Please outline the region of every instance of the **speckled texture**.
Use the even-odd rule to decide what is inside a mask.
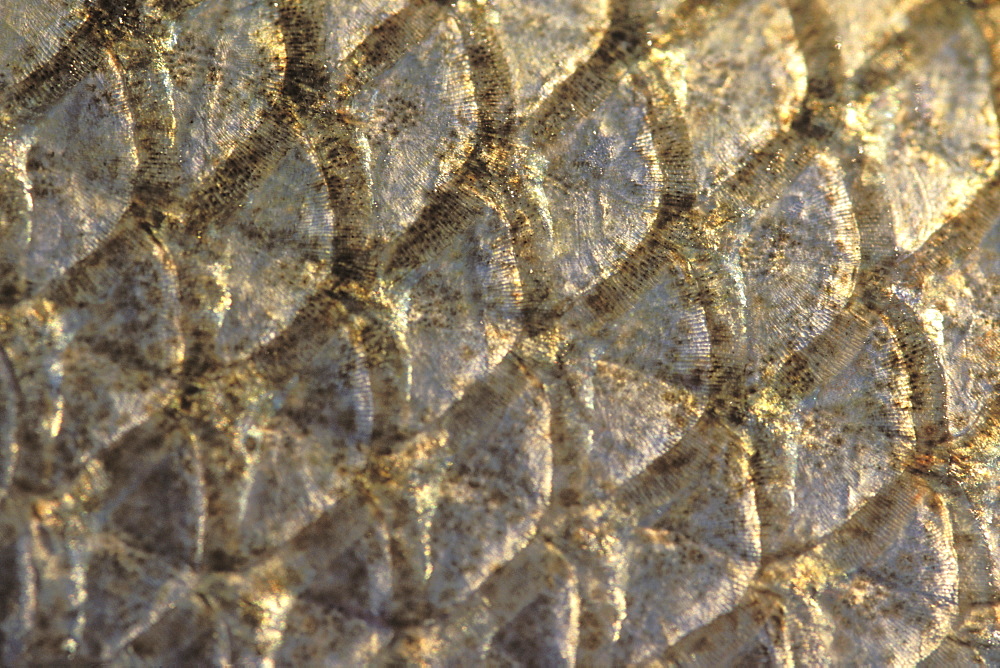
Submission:
[[[1000,658],[1000,9],[992,2],[940,0],[79,0],[6,0],[0,13],[0,664],[165,666],[466,665],[997,665]]]

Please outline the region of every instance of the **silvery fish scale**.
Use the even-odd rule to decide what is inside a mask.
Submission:
[[[4,0],[0,19],[0,665],[705,665],[998,665],[1000,657],[1000,5],[968,0]]]

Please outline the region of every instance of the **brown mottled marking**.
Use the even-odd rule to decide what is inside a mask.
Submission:
[[[348,98],[375,79],[379,74],[398,60],[413,46],[421,40],[442,17],[442,3],[435,0],[413,0],[399,12],[389,17],[372,31],[360,45],[346,58],[340,81],[335,92],[335,98],[342,100]]]

